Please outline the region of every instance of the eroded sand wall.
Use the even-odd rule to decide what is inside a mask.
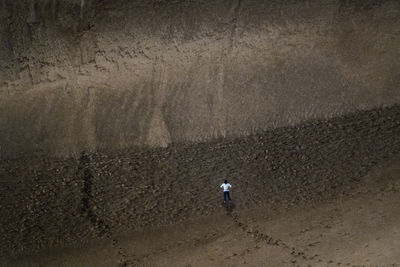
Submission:
[[[0,157],[5,158],[48,153],[59,156],[79,155],[83,151],[89,152],[100,151],[105,153],[138,145],[164,147],[172,143],[202,142],[228,136],[235,137],[258,133],[278,127],[294,125],[310,119],[332,117],[353,111],[370,109],[399,103],[400,65],[400,1],[341,1],[337,0],[283,1],[165,1],[27,0],[13,1],[1,0],[0,5]]]
[[[180,144],[163,148],[146,149],[138,148],[113,154],[83,154],[79,158],[57,159],[46,157],[28,157],[15,160],[0,161],[0,201],[1,205],[0,224],[0,234],[1,254],[27,253],[48,247],[78,246],[97,238],[110,238],[124,231],[136,231],[175,223],[221,212],[222,197],[219,186],[225,178],[233,184],[233,196],[237,210],[259,207],[284,209],[289,206],[328,200],[335,197],[354,193],[372,167],[386,162],[400,153],[400,104],[389,108],[356,113],[323,121],[316,120],[299,126],[282,128],[244,138],[226,139],[207,143],[187,145]]]

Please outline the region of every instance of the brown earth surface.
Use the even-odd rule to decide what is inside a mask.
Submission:
[[[305,252],[303,241],[317,238],[313,236],[287,236],[287,229],[297,229],[295,225],[288,224],[283,230],[284,221],[300,220],[298,232],[310,227],[316,231],[328,231],[338,217],[343,216],[343,227],[351,236],[386,230],[386,223],[390,224],[399,202],[395,192],[385,195],[384,202],[389,221],[379,221],[375,211],[379,212],[381,195],[388,188],[396,192],[398,186],[396,173],[389,177],[372,174],[373,170],[390,162],[400,153],[400,105],[355,113],[329,120],[313,121],[294,127],[279,128],[264,134],[234,139],[225,139],[209,143],[187,145],[183,144],[160,149],[140,149],[112,154],[83,154],[77,159],[53,159],[46,157],[24,158],[1,161],[0,169],[1,181],[1,258],[7,261],[27,255],[47,255],[42,252],[51,249],[62,253],[79,248],[79,253],[83,253],[81,248],[90,248],[95,263],[98,254],[119,253],[119,261],[131,264],[157,263],[149,260],[161,259],[173,252],[188,249],[188,244],[207,244],[221,238],[235,247],[244,245],[245,240],[266,245],[282,240],[274,250],[278,253],[282,249],[296,254]],[[219,186],[225,178],[234,185],[233,194],[235,205],[230,217],[222,216],[221,197]],[[352,212],[361,212],[356,217],[365,217],[369,221],[363,226],[352,218]],[[101,243],[115,247],[111,252],[95,252]],[[325,241],[326,254],[322,259],[337,260]],[[202,253],[192,255],[189,249],[187,260],[195,264]],[[385,240],[391,244],[397,244],[396,234],[389,238],[389,232],[385,232]],[[317,222],[308,225],[306,219],[316,215]],[[258,232],[249,218],[254,218],[259,224]],[[169,241],[169,232],[177,234],[172,236],[170,245],[157,237]],[[182,226],[189,241],[181,239]],[[170,265],[186,263],[186,256],[181,258],[183,262],[171,262]],[[353,255],[349,257],[359,263],[365,262]],[[309,251],[304,260],[309,261],[312,256]],[[337,208],[338,201],[348,208]],[[377,199],[370,205],[362,201]],[[377,255],[368,260],[381,260]],[[336,216],[329,219],[326,215],[332,213]],[[265,244],[260,240],[273,238]],[[177,255],[166,258],[179,260]],[[369,182],[371,174],[376,184]],[[184,245],[174,247],[175,241]],[[126,237],[134,235],[130,240],[124,241]],[[295,262],[301,262],[302,253]],[[398,258],[391,256],[395,264]],[[159,243],[168,246],[159,248]],[[376,224],[376,231],[370,229]],[[243,235],[240,229],[250,235]],[[47,252],[50,258],[53,252]],[[116,260],[110,256],[107,260]],[[225,233],[228,226],[229,235]]]
[[[398,265],[398,171],[400,148],[400,2],[396,0],[309,0],[305,1],[199,0],[192,1],[172,0],[2,0],[0,4],[0,265],[106,266],[143,265],[197,266],[214,265],[298,265],[302,266],[351,265],[382,266]],[[225,178],[232,183],[235,206],[226,212],[220,204],[221,196],[219,186]]]
[[[212,216],[195,218],[180,224],[127,234],[96,242],[77,248],[52,249],[43,251],[39,254],[8,259],[2,262],[10,266],[194,266],[400,266],[400,157],[396,156],[393,160],[375,167],[355,187],[344,191],[339,195],[327,201],[292,206],[280,205],[274,209],[260,208],[248,210],[234,197],[236,205],[230,213],[222,205]],[[271,199],[263,199],[267,203]]]

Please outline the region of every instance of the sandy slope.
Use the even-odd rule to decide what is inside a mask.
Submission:
[[[351,192],[345,192],[337,198],[321,204],[311,203],[297,207],[284,207],[274,210],[264,209],[248,210],[241,209],[238,202],[233,212],[227,213],[222,207],[220,214],[210,217],[195,219],[178,225],[141,232],[108,240],[81,248],[46,251],[39,255],[21,257],[3,262],[7,265],[14,266],[116,266],[120,265],[135,266],[260,266],[400,266],[400,161],[398,157],[386,166],[381,166],[368,174],[358,188],[353,188]]]
[[[311,119],[332,118],[358,110],[368,110],[400,103],[400,65],[398,48],[400,44],[400,2],[376,0],[359,1],[326,0],[284,1],[200,0],[192,1],[164,0],[116,0],[112,1],[96,0],[0,1],[0,151],[0,157],[11,158],[41,153],[64,157],[78,155],[83,151],[95,152],[100,150],[106,153],[141,146],[162,147],[177,143],[207,142],[228,136],[243,137],[273,128],[298,125]]]

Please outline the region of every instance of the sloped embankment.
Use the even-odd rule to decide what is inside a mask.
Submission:
[[[0,217],[2,253],[11,254],[37,250],[41,248],[85,243],[92,239],[104,237],[123,231],[133,231],[159,225],[165,225],[195,217],[218,212],[220,199],[219,185],[223,179],[228,179],[234,186],[233,194],[237,209],[262,206],[269,207],[295,205],[300,202],[323,201],[339,193],[351,192],[363,176],[376,164],[394,156],[400,152],[400,105],[395,105],[391,107],[360,112],[324,121],[311,121],[298,126],[275,129],[260,135],[191,145],[176,144],[166,148],[150,149],[139,148],[112,154],[84,154],[78,159],[61,159],[41,157],[4,160],[0,163],[1,185],[0,193],[1,213]]]

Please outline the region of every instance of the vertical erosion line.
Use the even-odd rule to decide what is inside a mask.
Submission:
[[[59,0],[53,0],[53,12],[54,18],[56,21],[58,17],[59,7]]]
[[[80,18],[82,21],[83,17],[83,11],[85,3],[85,0],[81,0],[80,7]]]
[[[217,98],[217,124],[219,129],[219,133],[221,137],[226,137],[227,130],[226,119],[226,114],[224,96],[224,86],[225,66],[224,64],[225,58],[223,50],[221,52],[222,54],[220,60],[218,77]]]
[[[35,23],[38,19],[39,5],[39,4],[38,0],[33,0],[33,20]]]
[[[238,0],[234,9],[234,16],[233,20],[231,33],[230,40],[230,51],[233,48],[237,33],[238,29],[239,20],[241,7],[242,7],[242,0]]]
[[[219,130],[219,135],[225,138],[228,132],[228,127],[226,109],[226,102],[224,97],[225,79],[225,66],[228,55],[232,52],[235,40],[235,36],[238,28],[238,24],[240,13],[242,6],[242,0],[238,0],[233,10],[234,14],[232,26],[230,30],[230,35],[226,45],[227,47],[224,47],[225,45],[222,45],[221,50],[221,55],[220,59],[218,79],[217,98],[217,114],[216,116],[217,126]]]

